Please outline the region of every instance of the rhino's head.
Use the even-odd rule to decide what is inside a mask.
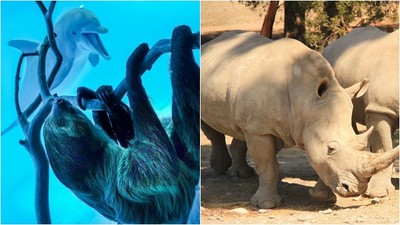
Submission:
[[[365,144],[357,143],[361,140],[353,140],[342,144],[339,142],[335,141],[328,143],[325,149],[324,156],[320,155],[323,159],[320,161],[315,160],[315,157],[310,157],[310,161],[314,161],[313,166],[318,173],[323,182],[335,192],[344,197],[359,195],[366,191],[368,182],[370,177],[380,171],[388,167],[398,156],[398,148],[382,154],[376,154],[361,150],[366,149]],[[372,132],[372,128],[367,131],[368,135]],[[356,139],[361,139],[365,137],[356,136]]]
[[[375,154],[370,152],[367,143],[373,127],[369,128],[367,132],[356,136],[351,125],[352,109],[353,107],[351,99],[355,97],[361,97],[367,90],[370,82],[366,79],[346,89],[342,88],[336,79],[330,66],[326,61],[317,55],[310,56],[314,65],[296,65],[294,69],[294,73],[319,73],[317,81],[315,83],[315,75],[311,80],[310,76],[302,76],[301,83],[307,83],[308,89],[313,91],[308,93],[305,101],[303,96],[298,103],[302,116],[302,138],[304,146],[307,152],[308,160],[323,182],[335,192],[343,196],[352,196],[362,194],[366,190],[368,181],[371,176],[386,168],[398,157],[399,149],[397,148],[382,154]]]
[[[347,140],[338,138],[326,139],[314,145],[309,145],[308,155],[309,161],[324,183],[334,191],[342,196],[354,196],[364,193],[367,188],[367,184],[371,176],[388,167],[398,156],[399,152],[398,148],[382,154],[374,153],[369,152],[367,145],[367,140],[373,129],[373,126],[367,131],[360,135],[352,135],[352,138]],[[322,136],[315,139],[323,140]]]

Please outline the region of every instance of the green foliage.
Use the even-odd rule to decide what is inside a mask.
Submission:
[[[306,44],[312,48],[320,50],[332,41],[350,32],[353,27],[370,25],[374,23],[380,22],[384,19],[388,19],[398,21],[398,16],[397,12],[398,2],[372,1],[338,1],[329,6],[324,2],[318,1],[313,3],[306,13],[306,31],[305,36]],[[329,12],[332,15],[328,16]]]
[[[305,12],[305,30],[304,37],[295,37],[300,40],[305,40],[305,44],[314,49],[321,50],[328,44],[351,31],[354,27],[370,25],[378,23],[384,20],[388,20],[398,24],[398,9],[399,1],[336,1],[332,2],[324,1],[305,1],[299,3],[295,10],[298,12]],[[238,1],[249,7],[254,8],[262,4],[269,4],[269,1]]]

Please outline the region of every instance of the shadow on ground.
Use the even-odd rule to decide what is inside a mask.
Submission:
[[[286,209],[300,211],[317,211],[329,209],[350,209],[362,207],[372,204],[370,199],[366,198],[362,201],[349,201],[349,198],[338,198],[338,203],[332,204],[317,202],[312,199],[308,193],[309,189],[314,186],[318,179],[317,175],[308,163],[305,151],[294,149],[282,149],[277,156],[280,168],[280,176],[281,180],[278,185],[278,190],[282,198],[282,205],[278,209]],[[250,204],[250,199],[256,191],[258,186],[258,178],[256,175],[249,178],[245,178],[231,177],[225,174],[219,175],[210,167],[209,160],[211,149],[211,145],[202,145],[201,157],[202,195],[202,206],[210,209],[215,208],[228,210],[239,207],[244,207],[253,210],[259,210]],[[397,190],[399,189],[399,178],[392,178],[392,182]],[[253,162],[248,158],[248,164],[254,168]]]

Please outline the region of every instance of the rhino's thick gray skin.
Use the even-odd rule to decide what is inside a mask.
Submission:
[[[368,129],[371,125],[375,128],[370,138],[371,147],[373,152],[381,150],[387,151],[393,148],[391,136],[399,126],[399,30],[389,34],[374,27],[365,27],[355,29],[347,35],[330,44],[322,53],[332,66],[339,82],[344,87],[348,87],[367,77],[371,82],[369,89],[364,96],[353,100],[354,107],[353,112],[353,125],[356,122],[366,125]],[[390,190],[394,188],[391,182],[392,166],[387,169],[372,177],[368,185],[367,194],[374,197],[386,196]]]
[[[366,91],[369,82],[360,82],[346,91],[339,84],[331,67],[321,54],[311,50],[296,40],[282,39],[274,42],[255,33],[238,31],[231,31],[224,34],[202,46],[201,65],[202,69],[201,84],[201,106],[203,132],[212,141],[213,151],[225,151],[225,153],[218,153],[222,162],[231,160],[222,140],[224,133],[247,143],[247,147],[255,163],[259,179],[259,188],[251,200],[252,204],[262,208],[272,208],[280,205],[281,199],[277,190],[278,176],[278,165],[275,154],[281,144],[288,146],[298,146],[305,149],[310,163],[322,180],[319,186],[312,191],[312,195],[323,198],[330,198],[332,190],[343,196],[353,196],[366,191],[368,178],[373,174],[387,167],[398,156],[398,148],[381,155],[361,151],[367,149],[367,140],[373,128],[361,135],[356,135],[351,126],[352,101],[349,95],[360,95]]]

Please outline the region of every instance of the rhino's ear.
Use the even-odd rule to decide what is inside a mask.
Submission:
[[[317,92],[317,95],[319,99],[323,99],[325,97],[327,89],[328,89],[329,83],[329,79],[326,77],[324,78],[320,81],[316,92]]]
[[[365,94],[369,87],[370,83],[369,79],[365,78],[364,77],[363,81],[357,83],[345,89],[345,90],[349,95],[352,98],[357,98],[362,96]]]

